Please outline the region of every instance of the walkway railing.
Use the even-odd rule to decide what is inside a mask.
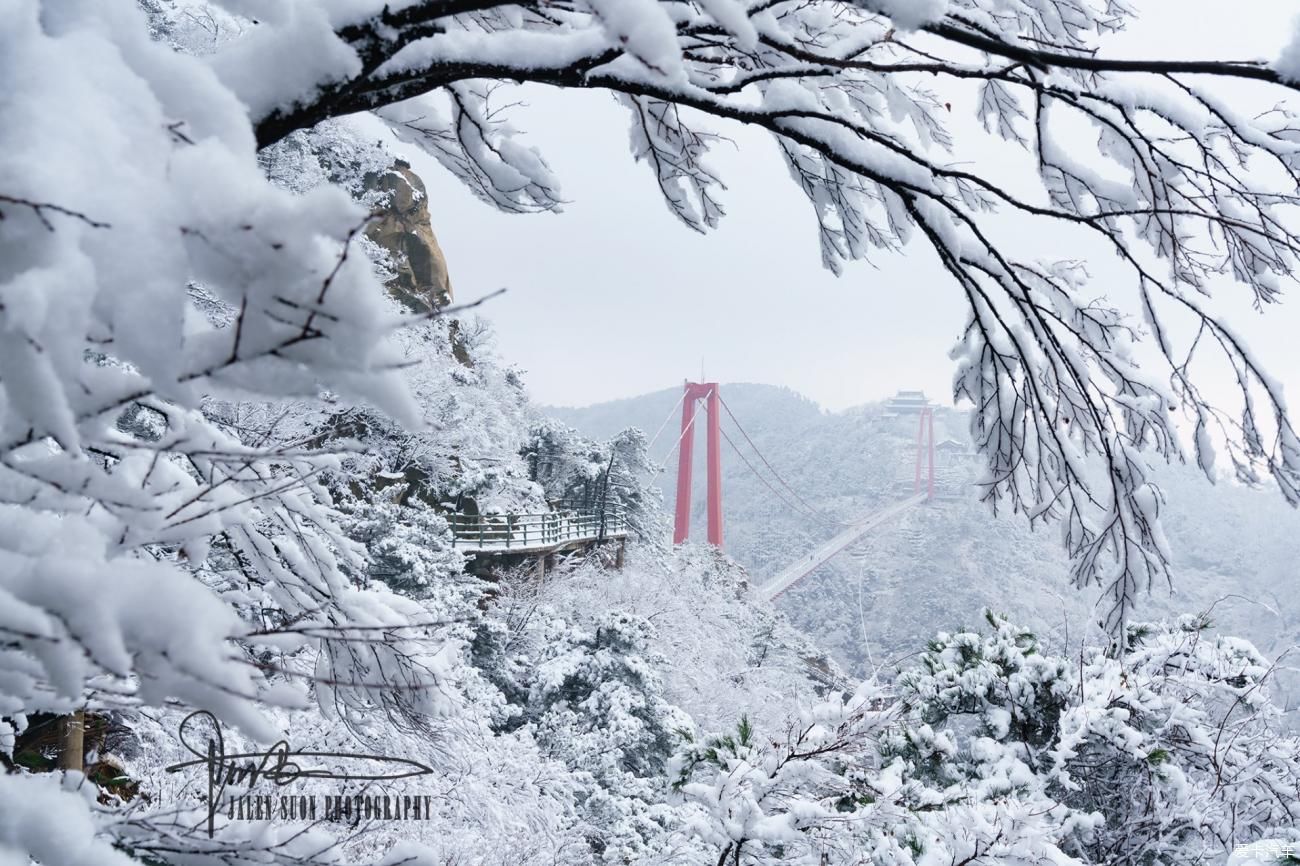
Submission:
[[[447,515],[455,548],[466,551],[531,551],[544,550],[574,542],[626,537],[628,530],[626,518],[622,512],[608,511],[602,516],[599,512],[558,511],[532,514],[477,515]]]

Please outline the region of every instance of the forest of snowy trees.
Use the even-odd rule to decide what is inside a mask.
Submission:
[[[850,673],[863,677],[892,671],[896,660],[913,655],[939,628],[951,629],[978,621],[982,607],[1014,612],[1016,621],[1058,649],[1103,639],[1095,632],[1097,590],[1075,592],[1063,582],[1070,563],[1056,534],[992,514],[979,500],[980,461],[968,437],[966,412],[940,410],[935,426],[939,448],[936,471],[937,501],[901,515],[810,574],[777,600],[774,605]],[[722,426],[738,449],[723,451],[723,487],[726,492],[726,550],[759,584],[842,530],[843,525],[913,492],[918,425],[916,415],[892,416],[881,402],[830,412],[792,391],[765,385],[728,383],[721,389],[750,438],[728,417]],[[1274,701],[1300,723],[1300,670],[1290,662],[1290,648],[1300,642],[1300,599],[1288,589],[1295,570],[1294,539],[1300,535],[1300,514],[1269,490],[1233,484],[1225,471],[1216,472],[1217,485],[1191,465],[1158,466],[1153,474],[1165,496],[1162,518],[1172,555],[1173,584],[1158,585],[1140,600],[1145,619],[1208,612],[1218,631],[1246,638],[1280,664],[1270,681]],[[553,407],[544,410],[589,435],[605,438],[631,423],[652,429],[681,396],[674,389],[577,409]],[[759,456],[764,455],[781,478],[797,479],[800,502],[780,484]],[[703,523],[704,485],[696,480],[696,526]],[[668,502],[675,477],[667,471],[657,477]],[[668,450],[661,435],[656,457]]]
[[[434,864],[874,864],[878,866],[1277,863],[1300,838],[1300,744],[1271,691],[1280,665],[1199,613],[1146,622],[1143,592],[1174,575],[1156,464],[1184,460],[1222,483],[1267,487],[1285,503],[1300,503],[1300,445],[1278,380],[1211,302],[1234,289],[1262,309],[1277,302],[1297,276],[1300,35],[1277,61],[1108,60],[1106,38],[1136,13],[1121,0],[625,0],[0,0],[0,864],[7,866]],[[753,592],[745,569],[708,546],[670,546],[645,432],[631,427],[592,439],[541,413],[481,318],[495,299],[394,288],[426,261],[379,243],[370,228],[398,194],[428,206],[402,155],[425,153],[487,205],[519,215],[560,209],[561,181],[510,120],[513,89],[522,86],[606,91],[628,111],[631,151],[684,227],[706,233],[724,217],[725,185],[708,160],[727,123],[769,132],[811,213],[826,268],[882,254],[938,257],[969,319],[953,357],[989,504],[1001,517],[1059,529],[1069,582],[1099,594],[1099,629],[1085,642],[1056,644],[999,610],[958,629],[942,622],[888,675],[857,677]],[[627,515],[630,551],[620,569],[600,546],[549,571],[510,562],[489,574],[453,543],[451,517],[545,512],[561,501]],[[1099,291],[1080,262],[1044,261],[1013,222],[1026,219],[1120,258],[1128,283]],[[965,160],[949,119],[972,114],[1024,176]],[[1222,81],[1252,88],[1249,111],[1218,95]],[[1230,372],[1227,392],[1203,384],[1205,364]],[[292,811],[318,799],[352,811]]]

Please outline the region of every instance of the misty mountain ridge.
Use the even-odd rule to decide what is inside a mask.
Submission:
[[[1056,524],[1031,528],[1023,514],[993,513],[978,497],[982,464],[971,446],[966,412],[945,407],[936,411],[934,440],[945,444],[936,456],[936,499],[905,513],[822,566],[777,599],[775,605],[847,668],[863,676],[923,644],[938,629],[957,629],[978,622],[983,608],[1006,612],[1045,636],[1072,645],[1097,634],[1097,590],[1069,585],[1069,565]],[[889,417],[882,402],[829,411],[789,388],[741,382],[721,385],[721,397],[780,479],[773,476],[725,410],[722,415],[723,459],[724,548],[758,585],[841,530],[842,524],[911,495],[916,474],[917,417]],[[1300,516],[1273,491],[1220,482],[1214,487],[1192,466],[1158,466],[1154,474],[1165,494],[1164,525],[1173,551],[1172,586],[1156,584],[1144,598],[1139,614],[1151,619],[1210,609],[1216,628],[1253,639],[1264,652],[1275,656],[1300,642],[1300,601],[1284,590],[1297,576],[1290,540],[1300,535]],[[650,458],[665,463],[657,483],[671,514],[675,493],[681,390],[669,389],[580,408],[547,408],[542,411],[593,438],[606,438],[630,426],[656,437]],[[696,418],[691,539],[704,540],[705,418],[702,404]],[[1278,678],[1279,698],[1288,709],[1296,708],[1300,683],[1293,673]]]

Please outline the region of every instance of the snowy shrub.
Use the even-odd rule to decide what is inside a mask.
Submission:
[[[655,629],[642,618],[619,610],[598,614],[590,624],[565,620],[527,584],[509,588],[486,613],[476,636],[474,660],[489,680],[498,686],[508,705],[499,707],[494,715],[499,733],[521,733],[535,740],[546,755],[574,773],[578,809],[588,846],[605,863],[650,862],[661,856],[679,816],[667,803],[666,765],[683,735],[693,724],[689,716],[665,700],[659,670],[667,663],[647,645]]]
[[[364,545],[368,554],[366,575],[383,581],[391,587],[416,597],[428,593],[431,584],[440,580],[450,582],[463,570],[464,556],[452,548],[450,530],[445,518],[426,506],[400,505],[395,499],[402,491],[392,491],[393,498],[382,493],[371,501],[354,501],[343,505],[345,515],[342,524],[349,537]]]
[[[1236,847],[1261,839],[1296,838],[1300,777],[1300,740],[1277,731],[1278,710],[1269,703],[1265,686],[1270,668],[1248,643],[1208,634],[1203,619],[1135,627],[1129,656],[1118,660],[1093,647],[1076,659],[1047,653],[1029,633],[990,613],[988,632],[940,633],[917,664],[897,678],[897,699],[868,683],[851,696],[835,695],[802,711],[786,726],[763,730],[744,718],[728,730],[693,739],[673,760],[677,789],[697,811],[683,832],[712,851],[715,863],[848,863],[870,851],[874,863],[907,866],[949,863],[1169,866],[1173,864],[1221,864]]]
[[[624,429],[604,444],[587,440],[571,428],[553,419],[543,418],[531,424],[528,440],[521,453],[528,466],[530,478],[541,486],[549,500],[562,503],[568,507],[604,513],[620,513],[626,521],[633,538],[645,544],[661,544],[667,529],[662,512],[662,498],[652,481],[659,469],[650,462],[644,434],[637,428]]]
[[[529,698],[529,715],[534,719],[539,739],[557,753],[570,756],[570,763],[599,773],[628,773],[638,777],[661,775],[668,758],[675,751],[679,731],[690,724],[689,718],[663,700],[661,682],[648,655],[647,639],[652,628],[644,619],[618,611],[597,622],[593,631],[553,622],[543,637],[545,657],[539,660]]]
[[[1049,805],[1057,820],[1061,849],[1090,864],[1216,864],[1238,845],[1293,830],[1300,821],[1300,740],[1282,728],[1279,710],[1269,701],[1267,682],[1272,668],[1248,642],[1210,635],[1206,620],[1189,616],[1175,623],[1132,626],[1129,652],[1119,659],[1091,647],[1075,658],[1048,654],[1031,634],[990,613],[988,634],[965,632],[938,635],[917,668],[900,675],[897,686],[908,721],[885,740],[884,753],[901,757],[918,777],[938,787],[962,786],[982,799],[1029,796]]]

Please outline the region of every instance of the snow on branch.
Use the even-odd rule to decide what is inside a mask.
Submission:
[[[1281,63],[1107,59],[1102,38],[1132,14],[1123,0],[928,0],[924,2],[585,0],[526,6],[492,0],[346,0],[276,4],[226,0],[229,11],[265,17],[206,27],[201,53],[150,39],[150,19],[132,0],[10,0],[0,38],[0,80],[24,82],[0,106],[0,611],[0,705],[20,713],[181,704],[208,709],[256,738],[276,735],[261,709],[314,696],[333,720],[360,727],[374,714],[412,728],[455,709],[445,646],[392,626],[429,617],[417,601],[365,587],[363,553],[345,532],[323,478],[347,457],[349,443],[224,411],[222,406],[283,401],[369,406],[414,429],[423,423],[388,337],[398,326],[370,263],[350,250],[368,215],[341,189],[325,184],[296,194],[267,181],[256,151],[332,118],[369,110],[433,155],[484,200],[509,212],[556,211],[562,203],[558,178],[508,120],[513,84],[607,91],[632,113],[632,155],[647,162],[671,212],[694,230],[709,230],[723,217],[724,180],[708,164],[713,119],[767,130],[812,207],[828,268],[908,245],[942,262],[970,316],[956,355],[955,395],[974,403],[973,431],[988,461],[987,500],[1062,526],[1078,582],[1108,589],[1107,623],[1122,651],[1139,589],[1168,575],[1159,490],[1149,481],[1149,456],[1184,457],[1176,413],[1194,423],[1193,455],[1211,475],[1217,446],[1240,479],[1272,479],[1291,503],[1300,502],[1300,444],[1279,385],[1206,299],[1223,276],[1245,286],[1260,309],[1275,303],[1296,273],[1300,133],[1288,105],[1250,117],[1203,86],[1207,78],[1260,82],[1294,98],[1293,47]],[[1080,265],[1040,262],[1026,239],[1000,229],[1008,215],[1107,245],[1127,267],[1135,303],[1101,301]],[[1003,141],[1034,182],[1029,193],[961,157],[951,113],[965,109]],[[1192,375],[1207,354],[1227,362],[1237,381],[1239,406],[1214,403]],[[798,768],[842,722],[828,717],[788,742],[778,768]],[[177,842],[166,826],[124,823],[111,832],[144,852]],[[750,743],[731,757],[779,793]],[[1137,340],[1150,340],[1164,367],[1137,363]],[[703,782],[692,794],[720,802],[735,791]],[[61,816],[91,820],[52,789]],[[289,664],[265,652],[312,646]],[[774,841],[793,825],[762,824]],[[726,837],[736,860],[744,839]]]
[[[1293,226],[1300,179],[1300,137],[1285,101],[1263,116],[1247,116],[1203,86],[1212,78],[1273,84],[1284,101],[1297,83],[1264,62],[1110,60],[1103,39],[1134,14],[1125,2],[860,2],[677,3],[642,1],[624,4],[581,2],[539,8],[502,3],[413,3],[398,16],[360,4],[335,36],[363,56],[365,71],[254,119],[261,145],[329,116],[373,109],[434,153],[484,199],[508,210],[554,208],[558,186],[536,154],[503,146],[512,140],[483,122],[488,82],[609,90],[633,111],[632,155],[649,163],[670,210],[693,229],[708,229],[722,216],[722,181],[703,160],[716,135],[695,127],[709,117],[762,128],[775,137],[795,182],[811,202],[827,268],[917,241],[949,270],[970,312],[954,393],[975,403],[975,434],[990,460],[987,498],[1040,520],[1060,520],[1076,563],[1075,582],[1107,586],[1111,600],[1107,621],[1119,640],[1139,589],[1167,576],[1168,557],[1159,528],[1160,492],[1147,481],[1148,456],[1184,459],[1179,413],[1196,429],[1190,451],[1207,474],[1215,472],[1215,446],[1242,480],[1274,479],[1289,502],[1300,502],[1300,445],[1279,386],[1204,298],[1222,276],[1246,286],[1259,307],[1271,305],[1294,277],[1300,238]],[[997,229],[1013,213],[1067,237],[1096,238],[1115,251],[1129,272],[1133,301],[1101,303],[1080,268],[1040,263],[1026,245]],[[1038,193],[1024,193],[981,164],[957,163],[951,117],[973,84],[979,93],[966,105],[1038,183]],[[1236,372],[1236,404],[1210,400],[1189,371],[1211,354]],[[457,108],[453,121],[418,125],[434,93],[448,94]],[[1164,367],[1134,361],[1138,340],[1151,340]],[[1091,128],[1095,140],[1081,147],[1078,130]]]
[[[299,411],[296,430],[279,429],[282,415],[251,424],[221,411],[234,402],[319,404],[330,399],[376,408],[414,429],[422,423],[389,337],[400,326],[369,261],[352,247],[370,216],[342,189],[325,185],[297,195],[272,184],[259,166],[247,108],[204,60],[150,39],[146,14],[131,2],[54,4],[20,0],[10,8],[0,40],[0,70],[11,81],[20,69],[65,70],[45,84],[24,84],[0,108],[4,158],[0,165],[0,552],[0,745],[9,750],[26,714],[181,704],[206,709],[258,740],[278,737],[265,708],[301,704],[318,678],[315,697],[348,722],[363,712],[428,717],[446,709],[439,641],[378,628],[429,619],[412,601],[365,588],[362,550],[343,532],[323,480],[356,446],[303,435],[312,413]],[[281,674],[266,667],[271,645],[279,652],[303,650],[322,670]],[[257,35],[274,46],[293,21],[273,17]],[[69,135],[65,114],[77,116],[77,135]],[[226,42],[254,54],[258,43]]]

